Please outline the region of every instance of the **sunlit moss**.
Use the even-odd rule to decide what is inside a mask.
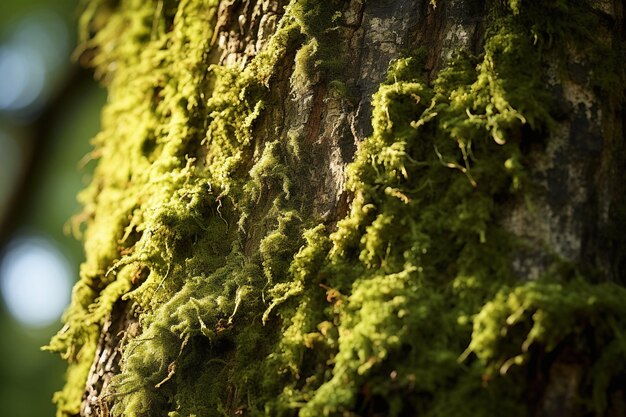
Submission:
[[[62,330],[48,346],[69,360],[68,384],[55,398],[61,416],[77,414],[101,328],[119,298],[132,301],[142,332],[124,343],[122,369],[100,399],[111,402],[114,416],[263,415],[279,416],[362,415],[525,415],[526,381],[522,369],[532,352],[550,352],[568,338],[581,336],[579,315],[588,328],[601,317],[612,317],[594,341],[620,335],[607,354],[591,356],[593,373],[588,392],[598,416],[607,407],[604,393],[612,375],[601,372],[612,361],[624,359],[622,309],[615,299],[623,287],[570,282],[567,275],[557,273],[533,283],[519,282],[510,269],[518,242],[497,223],[503,209],[496,201],[532,192],[520,146],[527,128],[541,141],[554,124],[551,98],[547,91],[544,58],[570,42],[591,41],[584,30],[567,31],[586,9],[583,2],[547,2],[558,14],[543,13],[543,5],[523,1],[491,1],[482,55],[454,57],[430,85],[421,78],[421,51],[392,62],[387,79],[373,96],[373,134],[362,142],[348,170],[347,187],[352,196],[349,214],[333,228],[314,218],[309,185],[301,179],[307,145],[294,133],[285,138],[255,136],[255,124],[270,110],[274,75],[288,57],[295,56],[292,88],[304,89],[316,83],[327,83],[334,94],[345,95],[345,83],[335,79],[334,30],[342,23],[341,2],[291,1],[267,47],[241,69],[208,64],[218,1],[90,1],[83,21],[93,65],[109,89],[109,102],[103,112],[103,130],[94,141],[94,155],[100,159],[92,184],[81,194],[87,256]]]

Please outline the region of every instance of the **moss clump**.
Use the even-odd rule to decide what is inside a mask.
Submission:
[[[507,374],[512,367],[525,365],[531,357],[566,349],[570,349],[590,361],[583,383],[584,387],[590,395],[587,399],[588,412],[597,415],[605,415],[608,404],[607,394],[612,384],[623,376],[621,367],[616,365],[623,364],[626,359],[626,335],[623,321],[626,311],[623,301],[626,294],[626,288],[610,284],[590,284],[578,278],[566,283],[545,281],[527,283],[514,287],[501,289],[495,297],[482,308],[475,318],[472,339],[469,348],[487,367],[489,373]]]
[[[603,372],[611,361],[623,361],[623,310],[617,301],[624,288],[612,284],[590,285],[557,273],[533,283],[519,283],[511,270],[511,255],[520,244],[498,224],[503,200],[531,191],[522,152],[525,130],[540,138],[552,127],[554,110],[545,88],[544,57],[579,37],[591,42],[583,29],[568,36],[566,20],[577,22],[585,10],[583,2],[548,2],[562,14],[551,17],[542,6],[524,1],[490,2],[483,55],[456,57],[431,85],[422,81],[420,56],[407,56],[392,63],[388,76],[373,98],[373,135],[362,142],[348,173],[348,188],[353,196],[349,214],[332,230],[313,217],[308,185],[300,178],[307,156],[297,138],[255,137],[253,132],[273,94],[273,75],[283,59],[295,55],[294,88],[317,79],[333,79],[333,25],[341,21],[341,2],[291,1],[268,47],[243,68],[208,66],[217,1],[149,2],[126,0],[90,2],[83,19],[96,71],[108,85],[110,100],[103,113],[103,130],[94,141],[99,161],[92,185],[83,193],[86,257],[64,328],[49,345],[70,361],[67,387],[56,396],[60,416],[77,414],[100,330],[118,299],[132,301],[142,334],[124,342],[122,368],[100,400],[111,402],[114,416],[263,415],[281,416],[358,415],[526,415],[525,400],[530,394],[525,362],[540,352],[554,352],[573,337],[585,346],[616,340],[606,352],[580,349],[594,364],[586,390],[590,411],[601,416],[608,401],[604,392],[615,374]],[[605,317],[611,318],[589,335],[587,331]],[[341,81],[334,80],[330,89],[342,93]]]
[[[305,42],[298,50],[295,57],[294,70],[291,78],[293,89],[302,90],[322,80],[332,80],[340,71],[342,66],[341,55],[337,53],[337,42],[338,30],[343,21],[342,8],[342,0],[330,0],[323,2],[312,0],[300,0],[290,2],[288,9],[289,14],[293,16],[299,26],[301,32],[305,37]]]
[[[349,170],[348,186],[354,195],[350,213],[327,238],[317,234],[294,261],[293,283],[274,289],[275,311],[287,326],[275,359],[292,379],[285,381],[282,396],[272,404],[270,415],[283,415],[289,404],[303,416],[332,415],[489,415],[493,414],[526,415],[533,384],[523,369],[492,375],[493,366],[507,354],[500,344],[521,350],[533,340],[533,352],[551,352],[579,334],[573,319],[587,313],[586,327],[607,314],[614,318],[614,327],[591,341],[596,346],[608,337],[622,334],[625,324],[610,292],[623,293],[623,288],[608,283],[602,286],[569,284],[567,276],[558,273],[531,284],[519,284],[511,269],[511,255],[519,247],[514,238],[497,224],[502,213],[496,201],[532,192],[520,147],[526,138],[523,131],[540,138],[554,126],[552,99],[545,87],[544,56],[572,39],[563,34],[550,33],[550,15],[544,15],[536,28],[528,24],[543,11],[543,6],[519,6],[514,10],[494,5],[485,36],[484,55],[456,57],[429,87],[419,79],[419,57],[401,59],[392,64],[387,80],[374,96],[373,135],[362,143]],[[524,294],[533,307],[518,312],[526,320],[537,320],[535,326],[518,335],[501,334],[509,315],[493,315],[498,325],[483,323],[485,311],[509,308],[501,288]],[[591,403],[606,404],[606,379],[596,388],[585,387],[582,393]],[[563,294],[548,290],[540,303],[534,298],[532,290],[562,286]],[[595,352],[579,351],[600,368],[608,362]],[[554,339],[535,336],[539,329],[562,329]],[[623,363],[621,341],[615,345],[613,358]],[[539,46],[536,37],[548,34],[552,40]],[[588,410],[600,416],[605,408],[589,406]],[[571,6],[576,19],[586,8]],[[498,354],[487,359],[488,345]],[[584,304],[590,296],[598,302]]]

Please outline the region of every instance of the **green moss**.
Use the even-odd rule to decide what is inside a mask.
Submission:
[[[483,313],[502,306],[502,286],[523,293],[536,284],[541,289],[549,283],[517,284],[510,267],[517,243],[496,221],[501,214],[494,200],[531,191],[521,151],[522,126],[540,137],[554,125],[551,96],[547,92],[543,56],[563,41],[553,33],[550,47],[538,45],[528,23],[542,8],[517,6],[513,14],[498,8],[488,26],[483,56],[457,57],[429,87],[419,79],[419,55],[393,62],[387,80],[374,96],[373,135],[359,146],[355,161],[349,168],[348,186],[354,195],[349,215],[340,222],[328,241],[315,238],[300,253],[317,253],[315,263],[300,265],[292,284],[276,288],[277,305],[274,310],[287,324],[278,358],[292,377],[269,414],[277,414],[288,403],[302,416],[370,414],[376,412],[386,415],[526,415],[531,386],[524,372],[490,375],[495,358],[487,360],[482,349],[491,346],[496,356],[505,352],[498,343],[521,350],[525,341],[501,333],[508,316]],[[608,299],[609,291],[624,291],[615,285],[578,287],[565,284],[563,292],[578,300],[564,306],[558,292],[547,292],[541,306],[518,312],[526,319],[544,308],[553,311],[529,333],[535,344],[548,353],[577,333],[576,324],[584,314],[614,317],[614,330],[605,330],[600,340],[624,330],[619,307]],[[593,371],[602,388],[584,389],[595,404],[605,404],[608,379],[598,378],[599,371]],[[559,328],[553,340],[533,334]],[[590,354],[599,368],[610,360]],[[324,322],[334,330],[330,337],[319,329]],[[581,305],[588,297],[596,297],[600,304]],[[486,326],[485,317],[494,318],[499,325]],[[616,347],[613,359],[622,361],[620,348]],[[601,416],[604,405],[593,411]],[[317,287],[325,288],[325,297]]]
[[[497,224],[504,208],[496,202],[532,192],[522,151],[525,130],[540,140],[553,125],[554,109],[546,88],[545,60],[567,44],[589,36],[587,29],[570,26],[583,20],[584,3],[552,1],[545,6],[524,1],[490,2],[483,55],[455,57],[430,85],[421,79],[422,51],[392,62],[387,79],[373,96],[373,134],[362,143],[348,169],[347,187],[353,197],[348,215],[332,230],[313,216],[310,188],[303,173],[311,157],[301,137],[255,137],[255,123],[272,103],[273,75],[283,60],[295,55],[292,84],[296,89],[323,79],[337,97],[347,94],[344,82],[337,76],[333,34],[341,19],[341,2],[292,1],[266,48],[242,69],[208,65],[217,1],[148,2],[126,0],[89,2],[83,20],[86,49],[93,51],[92,63],[108,87],[110,100],[103,112],[103,130],[93,141],[100,160],[92,183],[81,195],[87,257],[61,332],[49,344],[69,361],[68,384],[55,398],[61,416],[77,414],[99,334],[117,299],[132,301],[142,333],[124,342],[122,368],[100,399],[112,402],[114,416],[206,416],[239,414],[283,416],[358,415],[527,415],[528,379],[523,369],[534,354],[557,351],[573,337],[583,345],[611,343],[607,351],[588,350],[594,366],[584,391],[592,412],[600,416],[607,407],[606,391],[616,373],[604,372],[614,362],[624,360],[622,286],[585,284],[558,272],[532,283],[520,283],[511,271],[512,255],[520,244]]]
[[[311,0],[293,0],[288,7],[288,12],[298,23],[300,30],[307,40],[297,52],[292,77],[292,85],[297,91],[306,89],[310,84],[314,84],[320,80],[329,81],[333,79],[336,74],[340,72],[342,66],[341,55],[337,53],[337,32],[344,18],[341,11],[343,5],[340,0],[330,0],[322,2]]]
[[[620,366],[626,359],[626,336],[623,322],[626,312],[623,301],[626,291],[623,287],[610,284],[589,284],[579,278],[567,283],[545,281],[528,283],[511,288],[502,288],[495,297],[482,308],[475,318],[472,339],[469,348],[485,365],[489,373],[507,374],[513,367],[525,365],[531,357],[562,350],[567,347],[591,362],[582,384],[590,396],[587,405],[587,412],[597,415],[605,415],[608,403],[607,394],[613,381],[621,377],[622,372]]]

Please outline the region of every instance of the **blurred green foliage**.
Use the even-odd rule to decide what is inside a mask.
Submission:
[[[78,275],[78,266],[83,256],[80,242],[64,233],[64,225],[79,209],[75,196],[88,180],[90,166],[79,168],[79,162],[90,150],[89,139],[97,132],[100,108],[104,102],[104,92],[97,88],[89,75],[81,74],[76,76],[78,70],[75,66],[67,65],[65,75],[52,86],[59,98],[45,103],[40,115],[33,118],[27,122],[16,120],[9,114],[0,114],[0,128],[14,136],[22,149],[32,149],[33,165],[24,174],[29,176],[26,188],[16,191],[21,197],[13,202],[17,205],[17,216],[11,217],[9,229],[46,236],[54,241],[72,264],[74,275]],[[30,329],[23,327],[9,315],[4,305],[0,300],[0,332],[2,339],[0,346],[0,399],[3,416],[20,417],[42,417],[54,415],[54,408],[51,402],[52,393],[62,385],[64,364],[57,356],[42,352],[40,348],[60,326],[60,321],[46,328]],[[0,1],[0,44],[5,41],[17,23],[32,14],[42,11],[50,11],[62,16],[75,45],[76,0],[25,0],[20,2]],[[70,63],[68,55],[65,60]]]
[[[31,12],[39,10],[42,8],[51,9],[57,11],[66,17],[68,24],[74,24],[76,16],[77,0],[23,0],[21,1],[6,1],[0,2],[0,27],[4,28],[5,26]]]

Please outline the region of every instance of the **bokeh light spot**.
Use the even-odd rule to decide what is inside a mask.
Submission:
[[[41,10],[29,14],[15,25],[8,40],[0,45],[0,110],[15,112],[36,108],[42,104],[48,97],[67,66],[69,59],[70,38],[66,24],[60,16],[50,11]]]
[[[62,69],[68,65],[71,45],[69,32],[67,25],[59,15],[47,10],[41,10],[27,15],[15,28],[11,39],[11,43],[17,46],[34,50],[41,58],[47,72],[53,72]]]
[[[41,57],[32,49],[24,47],[16,47],[12,45],[0,46],[0,109],[20,109],[30,105],[38,98],[43,89],[45,80],[45,70],[44,63]]]
[[[69,302],[72,282],[72,270],[68,261],[55,244],[43,237],[18,237],[9,245],[0,264],[0,289],[5,303],[12,316],[24,325],[31,327],[44,327],[57,321]]]

